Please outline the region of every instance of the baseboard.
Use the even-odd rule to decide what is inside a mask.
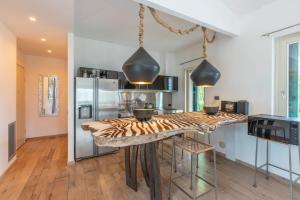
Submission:
[[[75,161],[68,161],[67,164],[69,166],[75,165]]]
[[[27,138],[26,137],[25,142],[30,141],[43,139],[48,138],[49,138],[64,137],[68,135],[67,133],[62,133],[64,134],[58,134],[46,136],[42,136]]]
[[[22,145],[21,145],[17,148],[17,152],[26,142],[26,139],[25,139]]]
[[[279,181],[283,182],[287,184],[289,184],[289,180],[285,178],[271,172],[269,172],[269,176]],[[236,159],[236,163],[243,165],[254,170],[255,168],[254,166],[250,164],[245,162],[238,159]],[[294,183],[294,187],[295,186],[298,188],[300,188],[300,183]],[[264,173],[267,171],[263,169],[258,169],[259,172]]]
[[[216,151],[216,155],[221,157],[226,158],[226,154],[221,152]]]
[[[0,182],[4,176],[7,172],[13,163],[16,161],[17,157],[16,154],[9,162],[7,167],[5,171],[0,175]]]

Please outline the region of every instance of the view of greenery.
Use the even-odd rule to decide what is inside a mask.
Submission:
[[[204,105],[204,98],[205,92],[204,87],[196,86],[194,83],[193,88],[193,111],[203,111]]]
[[[300,85],[300,78],[299,74],[300,60],[300,47],[299,43],[293,43],[288,45],[288,61],[289,75],[288,80],[289,86],[289,90],[288,95],[289,93],[288,103],[289,109],[288,107],[290,117],[299,117],[300,115],[300,103],[299,99],[300,95],[300,89],[299,91]]]

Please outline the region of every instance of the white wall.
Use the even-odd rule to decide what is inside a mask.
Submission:
[[[216,42],[208,47],[208,51],[209,61],[217,67],[221,72],[221,78],[215,86],[206,90],[206,100],[211,101],[216,94],[223,100],[238,100],[245,99],[250,102],[250,114],[267,113],[272,113],[272,103],[273,99],[272,92],[272,74],[273,70],[272,47],[273,41],[272,37],[261,37],[262,34],[284,27],[299,23],[300,19],[300,14],[299,9],[300,5],[300,1],[296,0],[279,0],[243,18],[241,25],[241,33],[239,37],[231,38],[218,35]],[[247,135],[247,130],[245,125],[238,125],[230,127],[225,127],[218,130],[213,136],[213,140],[219,151],[226,153],[227,157],[234,160],[237,159],[250,164],[254,164],[255,138]],[[287,146],[279,144],[271,143],[271,162],[288,169],[288,161]],[[200,44],[174,53],[173,57],[177,58],[178,75],[182,72],[182,67],[178,63],[196,57],[202,48]],[[293,169],[299,173],[300,169],[297,146],[293,146]],[[259,161],[263,162],[265,158],[265,145],[262,141],[261,144]],[[175,98],[173,104],[177,103],[182,106],[184,102],[180,94],[180,99]],[[224,150],[219,147],[219,141],[225,141],[227,146]],[[272,169],[273,172],[286,177],[286,173]],[[188,64],[191,65],[197,65],[200,61]]]
[[[101,41],[93,40],[85,38],[75,36],[74,44],[75,48],[74,52],[75,60],[75,71],[80,67],[88,67],[105,69],[110,70],[122,71],[122,66],[125,61],[136,51],[138,47],[132,47]],[[161,52],[154,51],[150,51],[146,48],[149,53],[159,64],[161,68],[160,70],[160,74],[165,74],[165,54]]]
[[[0,71],[1,69],[0,78],[0,89],[1,93],[0,100],[0,176],[3,174],[10,164],[8,161],[8,124],[16,121],[16,63],[17,65],[16,56],[16,38],[5,25],[0,22]]]
[[[174,108],[183,109],[184,109],[185,93],[184,89],[185,85],[184,80],[184,69],[192,67],[195,67],[200,64],[200,61],[195,61],[184,65],[180,65],[180,63],[196,58],[202,56],[202,46],[199,42],[199,44],[195,44],[185,48],[179,50],[174,52],[168,52],[166,55],[166,61],[167,65],[166,70],[166,74],[173,76],[178,76],[178,92],[173,93],[172,104]]]
[[[60,134],[66,134],[67,132],[67,78],[67,63],[65,60],[53,58],[46,57],[32,56],[25,56],[25,103],[26,109],[25,113],[26,125],[26,138],[31,138],[36,137],[53,135]],[[38,82],[40,75],[57,75],[59,79],[59,112],[58,116],[48,117],[40,117],[38,109]]]

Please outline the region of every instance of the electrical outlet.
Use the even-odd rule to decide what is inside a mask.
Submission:
[[[220,140],[219,145],[221,148],[225,148],[226,146],[225,142],[221,141]]]

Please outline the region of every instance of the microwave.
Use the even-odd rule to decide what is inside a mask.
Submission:
[[[223,112],[230,113],[234,113],[248,115],[249,111],[249,102],[245,100],[242,100],[234,102],[232,101],[221,101],[221,111]]]
[[[253,136],[278,142],[287,144],[298,145],[300,144],[299,129],[300,131],[300,119],[298,118],[293,118],[280,116],[268,115],[261,114],[259,115],[248,116],[248,134]]]

